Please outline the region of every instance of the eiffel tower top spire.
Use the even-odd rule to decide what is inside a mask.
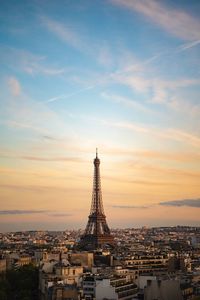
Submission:
[[[85,232],[81,239],[80,243],[83,247],[88,248],[95,249],[104,244],[113,244],[113,238],[110,233],[110,230],[108,226],[106,221],[106,217],[104,213],[103,205],[101,188],[100,171],[100,160],[98,157],[98,152],[96,147],[96,156],[94,160],[94,171],[93,184],[92,201],[91,205],[90,214],[88,218],[88,222],[86,227]]]
[[[97,147],[96,150],[96,157],[94,160],[94,168],[93,187],[92,200],[90,214],[95,214],[104,215],[103,205],[102,198],[101,186],[100,173],[100,159],[98,158]]]

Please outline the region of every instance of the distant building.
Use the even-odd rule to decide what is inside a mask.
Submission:
[[[173,256],[169,258],[168,263],[168,272],[175,272],[179,270],[183,272],[187,272],[191,271],[191,263],[189,258],[182,257],[178,256],[179,257],[175,256]]]
[[[68,257],[69,260],[71,264],[75,264],[90,268],[92,268],[92,267],[94,263],[94,255],[93,253],[85,252],[76,252],[74,253],[70,253]]]
[[[48,258],[48,252],[46,251],[40,250],[36,250],[34,253],[34,257],[37,264],[41,261],[46,261]]]
[[[21,266],[27,265],[33,263],[33,259],[31,255],[26,254],[10,253],[12,254],[8,254],[6,258],[7,264],[7,268],[9,269],[23,267]]]

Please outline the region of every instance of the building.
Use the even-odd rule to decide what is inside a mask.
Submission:
[[[94,261],[94,254],[89,252],[76,252],[74,253],[70,253],[68,257],[69,260],[71,264],[74,264],[78,265],[78,264],[84,267],[92,268]]]
[[[61,284],[57,284],[50,287],[48,293],[48,300],[79,300],[80,298],[80,293],[79,293],[76,285]]]
[[[162,272],[167,271],[168,263],[168,257],[161,255],[138,255],[130,258],[125,258],[124,262],[125,266],[131,269],[132,268],[139,271],[138,272],[139,274],[143,274],[149,272],[155,272],[159,273]]]
[[[52,260],[54,261],[44,262],[41,266],[39,272],[39,289],[41,297],[41,300],[46,300],[61,299],[63,298],[59,298],[62,293],[66,294],[68,293],[75,294],[75,286],[78,286],[80,283],[80,279],[83,273],[83,266],[71,265],[70,266],[69,262],[63,259],[59,261]],[[71,299],[77,299],[74,295],[74,298]],[[71,284],[71,289],[70,287]]]
[[[54,274],[62,279],[65,283],[70,284],[74,284],[78,283],[80,277],[83,273],[83,267],[81,266],[71,265],[67,265],[61,262],[60,262],[55,265],[54,266],[54,271],[53,269]]]
[[[134,295],[136,295],[138,290],[136,285],[129,278],[125,276],[116,276],[118,275],[105,276],[93,275],[89,274],[84,277],[82,282],[83,290],[83,295],[87,300],[92,299],[101,300],[105,299],[110,300],[116,300],[120,299],[127,300],[133,299]]]
[[[175,279],[159,279],[158,278],[151,280],[147,280],[147,286],[144,287],[144,300],[151,300],[155,299],[160,300],[182,300],[182,294],[180,286],[180,281]]]

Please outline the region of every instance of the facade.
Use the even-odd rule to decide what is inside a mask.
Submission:
[[[86,300],[93,300],[91,299],[95,298],[95,289],[96,283],[95,276],[90,274],[83,276],[82,284],[83,294],[83,295]]]
[[[41,300],[68,299],[77,299],[78,293],[77,287],[79,284],[79,280],[83,273],[83,267],[81,266],[70,265],[69,263],[61,261],[57,262],[55,260],[50,262],[46,262],[40,267],[39,276],[39,284],[40,298]],[[67,297],[59,298],[63,295],[69,295],[75,295],[72,297]]]
[[[98,300],[102,300],[106,298],[109,299],[116,299],[131,300],[137,292],[137,286],[132,282],[127,280],[126,277],[114,277],[116,278],[108,279],[97,280],[96,289],[96,299]]]
[[[77,289],[77,286],[75,285],[68,285],[58,284],[49,288],[48,299],[49,300],[78,300],[80,299],[80,295]]]
[[[107,245],[111,246],[114,241],[113,237],[110,232],[110,230],[107,224],[106,217],[104,213],[102,198],[101,186],[100,173],[100,161],[96,151],[96,157],[94,160],[94,171],[93,188],[92,201],[90,213],[84,235],[81,238],[79,246],[84,249],[89,250],[89,249],[93,250]]]
[[[81,266],[66,266],[62,263],[59,263],[54,266],[54,272],[58,277],[62,278],[63,281],[68,284],[74,284],[78,283],[79,279],[79,278],[83,273],[83,267]]]
[[[79,265],[78,264],[85,267],[92,268],[92,267],[94,263],[94,255],[93,253],[85,252],[76,252],[74,253],[70,253],[69,256],[69,260],[71,264],[75,264]]]
[[[28,265],[34,262],[33,258],[29,255],[15,253],[11,253],[6,256],[7,269],[9,269],[16,268],[16,269],[25,265]]]
[[[34,257],[37,264],[41,261],[46,261],[48,259],[48,255],[47,251],[39,250],[38,250],[34,252]]]
[[[91,275],[92,274],[85,276],[82,283],[83,289],[83,295],[84,299],[93,300],[91,299],[101,300],[105,299],[110,300],[116,300],[120,299],[127,300],[133,299],[134,295],[136,295],[138,290],[136,285],[130,279],[125,276],[118,276],[114,275],[108,276],[99,276]]]
[[[168,265],[168,259],[166,256],[160,255],[153,256],[147,255],[149,256],[136,256],[131,258],[127,258],[124,260],[125,266],[131,269],[132,268],[139,271],[137,272],[140,274],[146,274],[147,272],[151,272],[158,273],[167,271]]]
[[[157,279],[155,280],[149,280],[147,281],[147,285],[144,290],[144,300],[151,300],[155,299],[160,300],[170,300],[174,299],[178,300],[182,300],[182,295],[180,287],[180,281],[175,279],[171,280],[170,279],[162,280]]]

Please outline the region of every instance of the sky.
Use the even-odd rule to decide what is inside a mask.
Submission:
[[[91,204],[93,173],[93,161],[97,146],[100,160],[103,202],[108,224],[112,228],[185,225],[200,226],[200,16],[200,1],[196,0],[159,1],[153,0],[34,0],[6,1],[0,0],[0,174],[0,231],[42,229],[57,230],[85,228]]]

